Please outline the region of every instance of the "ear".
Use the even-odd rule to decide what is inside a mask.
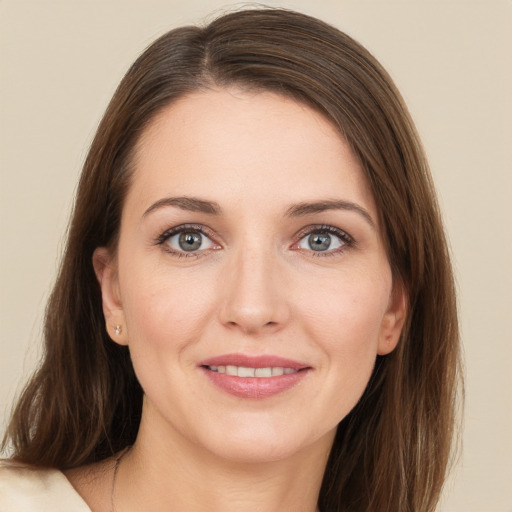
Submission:
[[[385,355],[391,353],[396,347],[399,341],[400,337],[405,321],[407,313],[407,295],[404,286],[400,283],[394,283],[392,292],[389,301],[388,308],[382,320],[377,353],[380,355]]]
[[[106,321],[106,330],[112,340],[121,345],[128,345],[128,338],[126,324],[120,294],[118,279],[117,264],[115,259],[107,248],[103,247],[98,247],[93,254],[93,265],[95,273],[101,288],[103,313]]]

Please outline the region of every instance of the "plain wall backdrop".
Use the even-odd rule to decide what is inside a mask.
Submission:
[[[406,100],[426,149],[442,205],[458,282],[461,323],[466,363],[466,402],[462,457],[447,486],[440,512],[512,512],[512,110],[512,2],[508,0],[394,0],[266,1],[267,5],[294,8],[326,20],[361,41],[388,69]],[[45,303],[56,271],[78,174],[97,124],[119,80],[133,60],[153,39],[175,26],[199,22],[235,5],[213,0],[53,0],[0,0],[0,342],[0,426],[4,427],[13,400],[37,362],[40,351],[41,321]]]

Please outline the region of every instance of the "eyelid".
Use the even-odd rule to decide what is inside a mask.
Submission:
[[[307,252],[314,256],[328,256],[341,253],[350,248],[355,246],[356,242],[352,236],[344,230],[335,226],[324,224],[310,225],[303,228],[294,236],[295,242],[292,244],[291,249]],[[216,247],[189,252],[175,249],[168,247],[164,248],[165,251],[180,257],[199,257],[204,255],[211,250],[217,250],[222,247],[215,239],[217,238],[214,232],[205,226],[200,224],[192,224],[188,223],[172,227],[163,232],[155,241],[155,245],[163,246],[167,240],[173,236],[187,231],[199,233],[208,238]],[[333,235],[339,238],[342,243],[342,247],[324,251],[315,251],[311,249],[304,249],[298,246],[303,239],[314,233],[325,233]]]
[[[203,225],[197,224],[182,224],[168,229],[158,236],[154,244],[162,246],[165,251],[179,257],[200,257],[210,250],[216,250],[220,248],[220,244],[216,242],[212,231]],[[169,246],[163,247],[166,242],[172,237],[184,232],[192,232],[199,233],[209,239],[215,247],[199,250],[187,252],[187,251],[175,249]]]
[[[295,237],[297,241],[292,244],[292,249],[304,251],[310,253],[314,256],[330,256],[341,253],[351,247],[355,246],[356,242],[354,238],[344,230],[331,225],[323,224],[319,225],[312,225],[302,228]],[[314,233],[326,233],[338,237],[343,244],[342,246],[333,250],[319,251],[310,250],[299,247],[299,243],[306,237]]]

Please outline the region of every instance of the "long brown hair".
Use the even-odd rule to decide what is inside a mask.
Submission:
[[[131,67],[120,84],[100,124],[83,168],[61,269],[46,311],[45,352],[42,364],[20,397],[4,441],[4,448],[10,443],[14,459],[38,465],[67,468],[103,459],[135,441],[141,415],[142,391],[135,377],[127,349],[112,342],[106,332],[99,287],[92,266],[92,253],[98,246],[116,247],[123,201],[130,183],[134,147],[145,127],[161,109],[179,97],[205,87],[236,84],[250,89],[274,91],[315,108],[336,125],[362,163],[378,206],[393,276],[404,284],[408,295],[408,318],[396,351],[386,356],[378,356],[371,380],[360,402],[339,425],[319,497],[319,506],[323,511],[427,512],[435,509],[450,458],[459,375],[459,341],[454,286],[448,250],[426,160],[408,112],[390,77],[364,48],[348,36],[325,23],[305,15],[283,9],[255,9],[226,14],[204,27],[185,27],[170,31],[152,44]]]

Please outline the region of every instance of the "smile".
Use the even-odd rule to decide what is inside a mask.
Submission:
[[[283,367],[267,367],[259,368],[239,366],[230,365],[224,366],[213,366],[207,366],[210,371],[221,373],[233,376],[248,378],[255,378],[253,377],[266,378],[276,376],[286,375],[295,373],[299,370],[293,368]]]
[[[253,399],[262,399],[283,393],[301,382],[314,368],[304,363],[276,356],[250,356],[239,354],[228,354],[221,356],[215,357],[202,362],[199,366],[203,373],[215,387],[238,398]]]

